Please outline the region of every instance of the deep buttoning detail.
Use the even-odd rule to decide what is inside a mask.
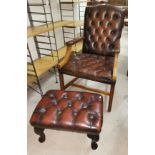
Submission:
[[[102,96],[100,95],[94,95],[93,93],[68,91],[63,91],[55,90],[51,90],[44,96],[38,104],[32,116],[30,121],[32,125],[42,126],[46,126],[48,128],[58,128],[68,130],[74,130],[86,132],[88,131],[93,133],[94,132],[100,132],[102,123],[103,115],[103,100],[101,100]],[[54,104],[51,104],[51,96],[53,97],[52,100]],[[57,101],[57,103],[55,106],[55,101]],[[39,108],[39,112],[38,114],[38,110]]]

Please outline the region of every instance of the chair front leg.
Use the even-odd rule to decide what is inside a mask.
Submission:
[[[60,87],[61,90],[64,90],[64,78],[63,74],[59,72],[59,75]]]
[[[108,112],[111,112],[113,99],[114,94],[115,84],[111,84],[110,93],[109,99]]]

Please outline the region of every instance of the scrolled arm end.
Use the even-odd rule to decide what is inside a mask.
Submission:
[[[67,63],[69,59],[72,52],[72,46],[67,46],[67,50],[65,55],[62,61],[57,64],[57,68],[60,69]]]
[[[83,37],[78,37],[80,38],[76,38],[72,40],[67,42],[66,44],[67,46],[71,46],[77,43],[82,40],[83,40]]]
[[[60,69],[69,61],[70,56],[72,52],[72,45],[76,44],[77,43],[82,40],[83,40],[83,37],[79,37],[81,38],[76,38],[73,40],[69,41],[66,43],[67,47],[67,50],[65,55],[62,61],[57,64],[57,68]]]

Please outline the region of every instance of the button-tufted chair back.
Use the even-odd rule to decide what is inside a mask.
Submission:
[[[96,0],[92,0],[87,2],[87,6],[91,5],[104,4],[108,3],[109,0],[102,0],[100,1]]]
[[[101,5],[90,6],[86,7],[85,13],[84,30],[84,35],[83,52],[85,53],[89,53],[107,56],[114,56],[114,53],[117,45],[116,45],[119,40],[121,36],[123,26],[124,22],[124,15],[125,17],[124,11],[114,6],[112,6],[107,4],[103,5],[105,4]]]

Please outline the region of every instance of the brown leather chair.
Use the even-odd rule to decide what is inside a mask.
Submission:
[[[91,1],[87,1],[87,6],[94,5],[103,4],[107,4],[109,0],[89,0]]]
[[[86,7],[85,13],[84,28],[84,38],[77,38],[71,41],[67,42],[67,51],[65,56],[63,60],[58,64],[59,72],[60,86],[62,90],[66,89],[69,86],[73,86],[89,90],[94,91],[98,93],[104,94],[109,96],[109,100],[108,111],[110,112],[112,107],[112,103],[114,92],[115,85],[116,81],[116,75],[117,69],[118,57],[120,50],[120,39],[124,23],[124,19],[125,15],[124,10],[117,7],[106,4],[100,5],[90,6]],[[73,83],[79,78],[81,78],[96,81],[107,84],[111,85],[110,92],[104,91],[97,89],[87,87]],[[72,54],[72,46],[83,39],[83,44],[82,51],[76,54]],[[67,74],[76,77],[64,86],[64,81],[63,74]]]

